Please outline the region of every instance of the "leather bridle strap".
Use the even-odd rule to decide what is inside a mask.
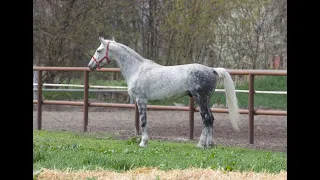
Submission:
[[[95,56],[92,57],[96,63],[97,64],[97,68],[99,69],[102,68],[98,65],[105,59],[107,59],[108,64],[111,62],[108,57],[108,54],[110,41],[108,41],[107,45],[106,54],[102,59],[98,60],[95,58],[93,57]]]

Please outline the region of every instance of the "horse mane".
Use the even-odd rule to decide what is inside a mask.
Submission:
[[[142,62],[143,61],[146,59],[144,58],[139,54],[135,51],[127,46],[120,43],[117,43],[117,45],[118,45],[128,53],[132,56],[138,60]]]
[[[126,51],[128,53],[139,61],[142,62],[149,62],[149,63],[158,65],[160,65],[156,63],[152,60],[148,59],[146,59],[139,54],[135,51],[129,47],[123,44],[119,43],[115,41],[114,37],[113,36],[112,40],[107,40],[114,43],[115,43],[120,47]]]

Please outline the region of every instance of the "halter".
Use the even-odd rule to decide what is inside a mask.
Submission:
[[[99,62],[100,63],[105,59],[107,59],[108,64],[111,62],[108,57],[109,45],[110,41],[108,41],[107,46],[106,55],[101,59],[99,61],[94,58],[94,56],[92,57],[96,63],[97,64],[97,68],[99,69],[102,67],[99,66]]]

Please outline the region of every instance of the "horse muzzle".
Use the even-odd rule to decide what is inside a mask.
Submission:
[[[90,63],[89,62],[88,67],[92,72],[92,70],[96,70],[97,69],[97,65],[94,63]]]

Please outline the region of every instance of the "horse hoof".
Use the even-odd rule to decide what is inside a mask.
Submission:
[[[203,149],[205,148],[203,145],[199,144],[198,143],[197,147]]]
[[[207,145],[207,148],[214,148],[216,146],[213,144],[209,144],[211,145]]]
[[[141,142],[139,145],[141,147],[147,147],[147,144],[145,144]]]
[[[212,142],[213,143],[208,143],[207,146],[207,148],[211,148],[215,147],[214,143]]]

